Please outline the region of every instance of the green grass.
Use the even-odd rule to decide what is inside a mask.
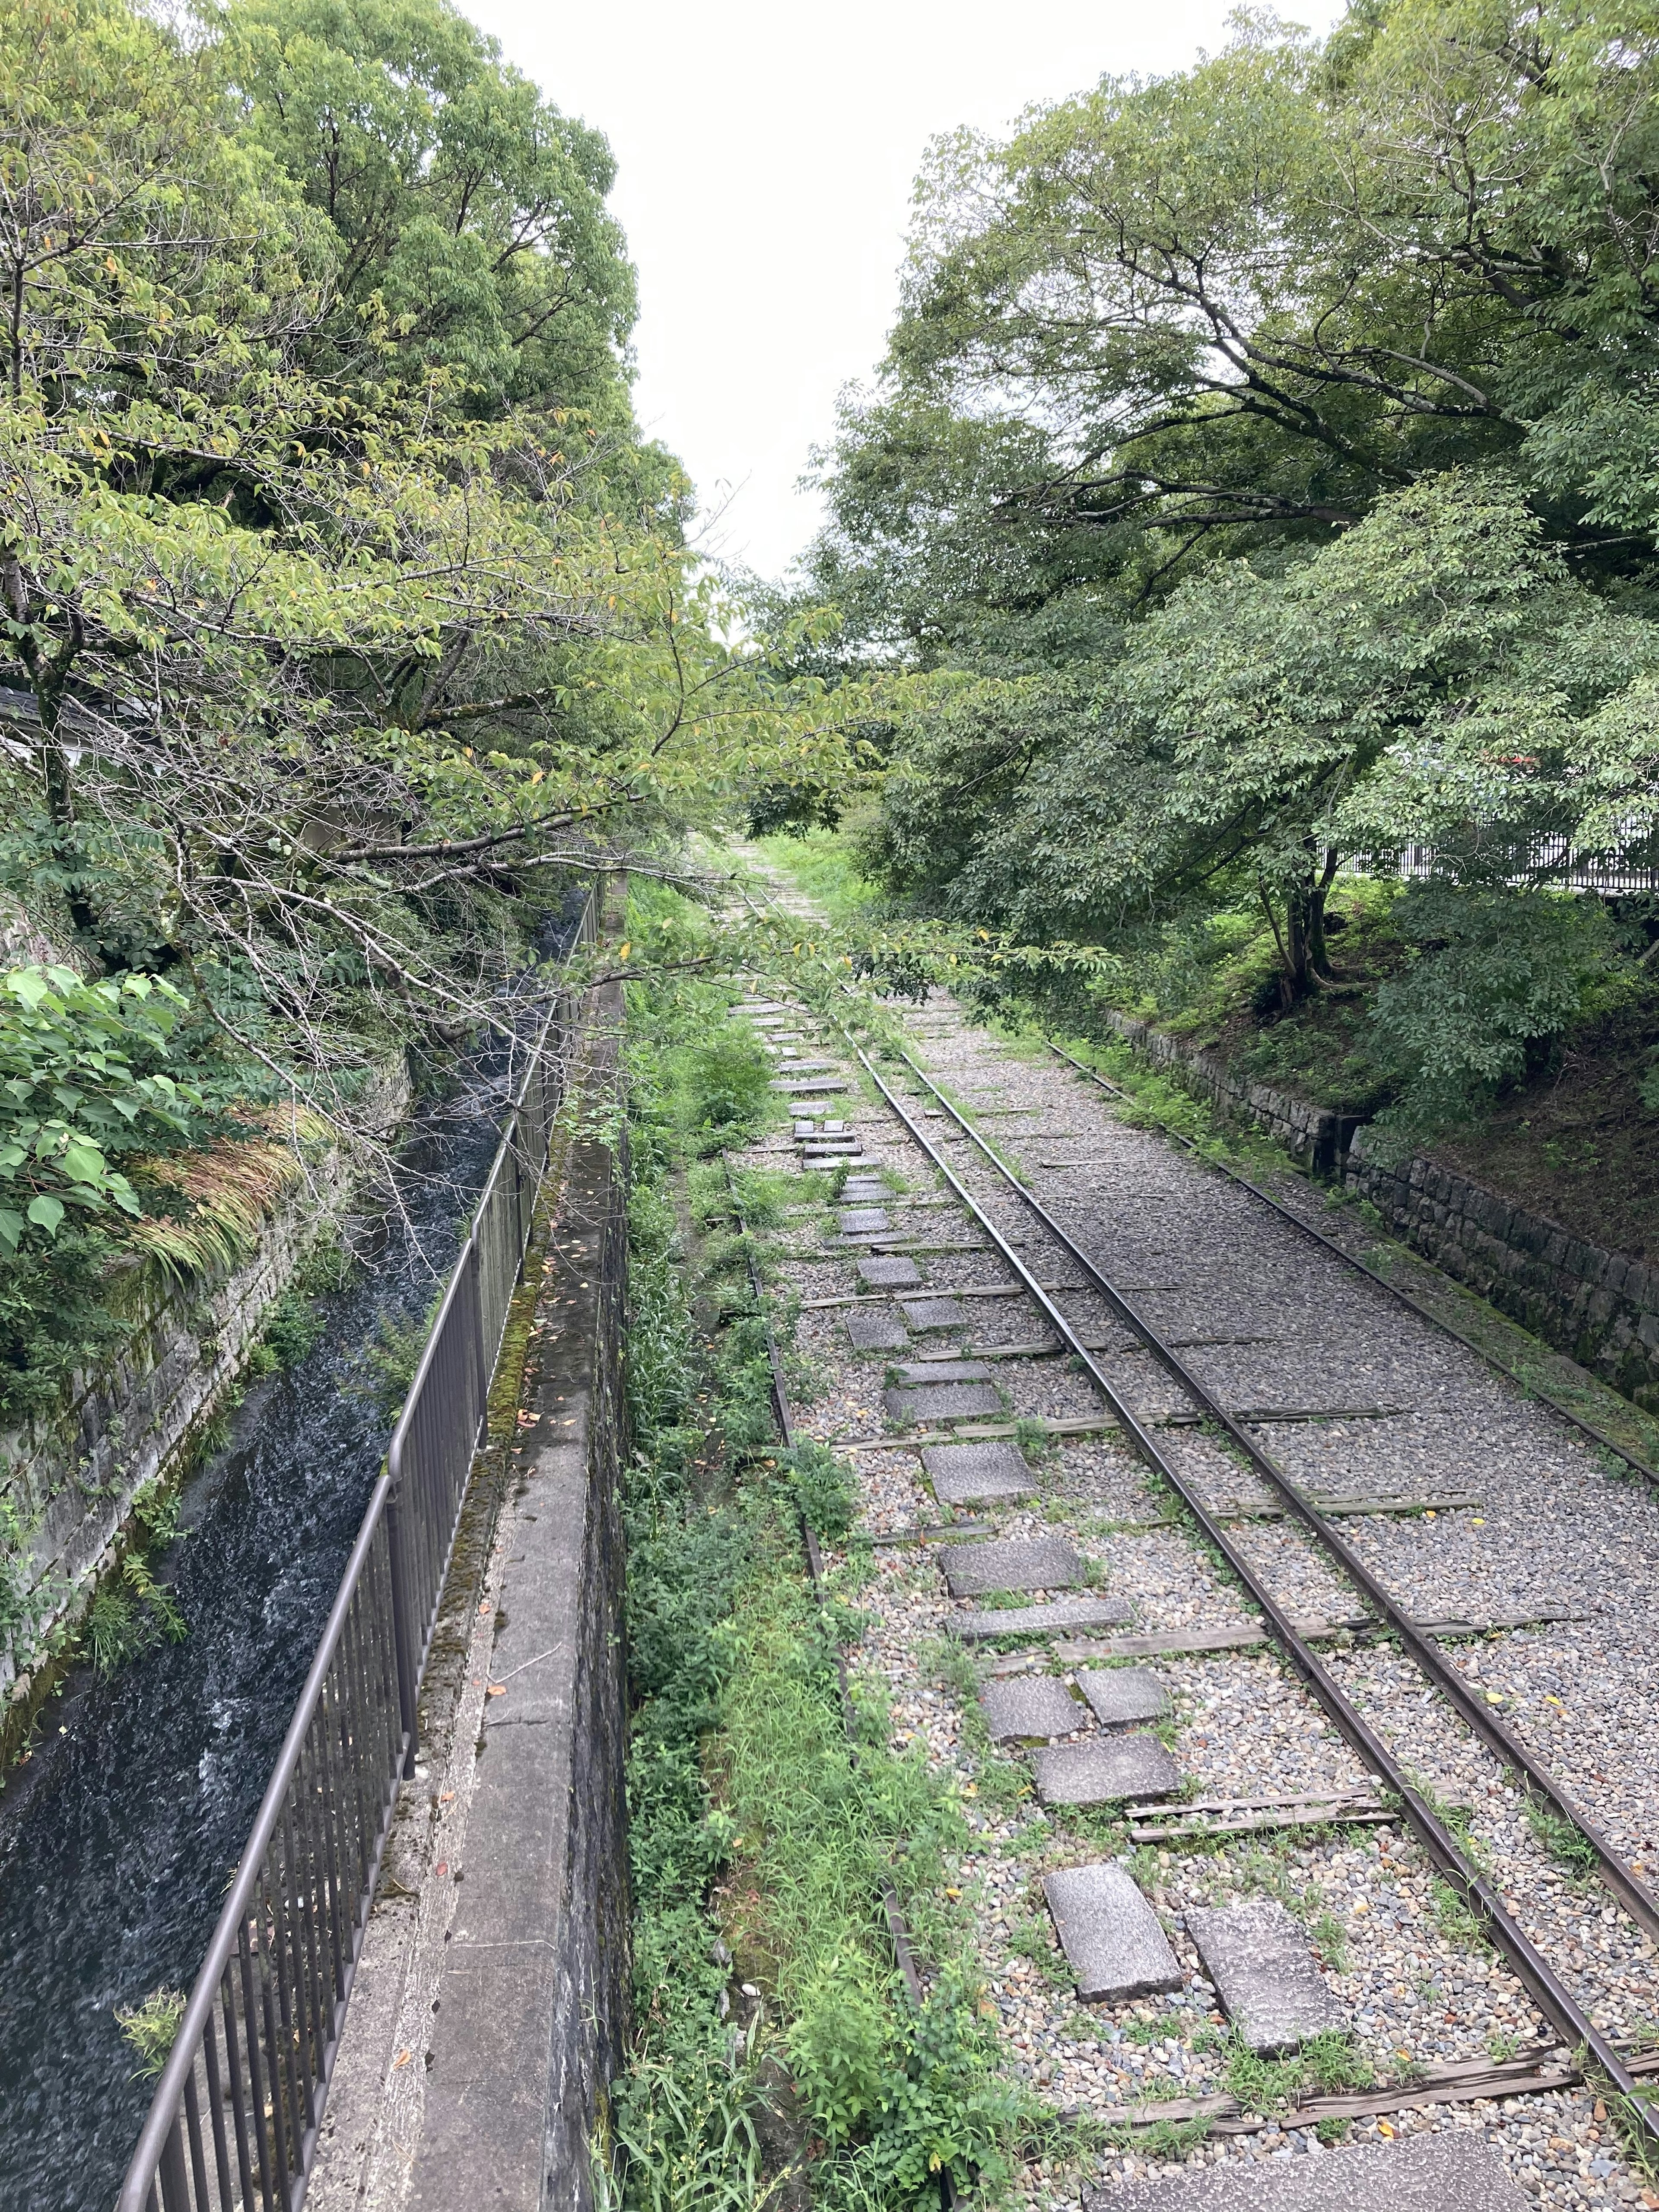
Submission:
[[[1584,1883],[1594,1882],[1599,1872],[1600,1859],[1593,1844],[1571,1821],[1548,1804],[1528,1799],[1526,1808],[1527,1820],[1534,1836],[1552,1857]]]
[[[123,2035],[139,2062],[131,2078],[150,2081],[159,2077],[171,2052],[187,2002],[185,1992],[164,1986],[152,1992],[136,2006],[117,2007],[114,2016]]]
[[[1271,2116],[1282,2113],[1309,2098],[1367,2088],[1375,2084],[1375,2068],[1345,2032],[1328,2031],[1311,2038],[1296,2054],[1283,2059],[1265,2059],[1250,2051],[1239,2039],[1234,2038],[1225,2079],[1227,2088],[1246,2112]]]
[[[883,897],[878,887],[859,873],[853,861],[846,838],[841,832],[814,830],[802,837],[775,834],[753,840],[754,848],[818,907],[831,922],[840,924],[874,919],[879,912]]]
[[[822,1445],[779,1449],[770,1410],[764,1321],[755,1311],[745,1261],[789,1216],[799,1186],[739,1170],[735,1204],[716,1152],[752,1139],[775,1109],[728,1041],[724,987],[683,977],[629,985],[632,1145],[628,1383],[635,1452],[625,1479],[629,1676],[635,1698],[628,1758],[637,2032],[629,2064],[614,2094],[614,2160],[595,2188],[616,2212],[755,2211],[780,2183],[757,2118],[767,2075],[787,2069],[816,2154],[809,2186],[823,2207],[933,2205],[941,2174],[998,2173],[1024,2101],[1006,2085],[995,2031],[981,2018],[964,1917],[943,1896],[945,1866],[967,1842],[956,1797],[921,1753],[893,1754],[881,1686],[854,1679],[850,1732],[836,1656],[862,1633],[842,1577],[820,1605],[805,1571],[799,1517],[839,1538],[851,1522],[852,1472]],[[882,1899],[889,1885],[932,1968],[927,2002],[914,2009],[898,1978]],[[767,2016],[732,2065],[721,1993],[741,1979],[763,1990]],[[664,923],[665,895],[653,891],[647,921]]]

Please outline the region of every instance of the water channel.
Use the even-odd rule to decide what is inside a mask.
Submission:
[[[504,1097],[501,1067],[474,1066],[447,1100],[420,1110],[400,1157],[398,1206],[366,1229],[362,1261],[349,1287],[325,1300],[326,1328],[313,1349],[289,1370],[253,1388],[234,1417],[230,1443],[186,1486],[179,1539],[158,1565],[190,1629],[182,1643],[161,1644],[105,1680],[78,1668],[63,1696],[48,1701],[36,1750],[0,1796],[0,2212],[105,2212],[112,2204],[150,2097],[113,2014],[161,1986],[191,1987],[285,1729],[388,1442],[390,1423],[370,1394],[364,1352],[385,1315],[405,1322],[422,1315],[449,1267],[495,1151]]]

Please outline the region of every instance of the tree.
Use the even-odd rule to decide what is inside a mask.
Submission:
[[[1334,980],[1324,932],[1325,898],[1345,858],[1384,859],[1408,843],[1431,843],[1458,881],[1501,885],[1519,848],[1554,836],[1571,849],[1615,849],[1659,803],[1659,759],[1650,740],[1612,773],[1610,734],[1642,710],[1659,668],[1659,629],[1609,605],[1577,580],[1513,483],[1472,471],[1451,473],[1385,497],[1356,528],[1276,575],[1237,562],[1191,580],[1130,634],[1122,659],[1081,693],[1051,678],[957,680],[916,723],[889,783],[884,830],[868,849],[896,889],[917,881],[917,848],[955,855],[946,902],[957,913],[1034,935],[1090,936],[1243,893],[1263,905],[1279,950],[1285,1004]]]
[[[1170,78],[1115,81],[1034,113],[1006,143],[964,132],[936,147],[919,185],[916,228],[882,391],[849,416],[828,474],[832,522],[820,559],[825,575],[927,575],[934,623],[945,621],[964,544],[984,574],[1007,559],[1041,576],[1037,545],[1125,613],[1206,559],[1317,543],[1358,521],[1383,494],[1452,468],[1500,461],[1517,472],[1550,534],[1592,580],[1645,580],[1659,516],[1659,297],[1652,272],[1659,221],[1659,26],[1639,11],[1514,0],[1366,0],[1322,46],[1265,18],[1246,22],[1223,52]],[[965,444],[976,458],[939,500],[947,454]],[[1101,541],[1091,567],[1072,550],[1083,533]]]
[[[636,311],[635,284],[618,226],[605,207],[616,166],[601,135],[559,112],[525,76],[501,61],[499,47],[444,0],[230,0],[213,15],[222,40],[219,55],[248,141],[268,153],[337,240],[338,263],[326,342],[348,363],[358,357],[365,323],[384,319],[396,368],[416,385],[441,365],[473,411],[494,413],[513,404],[583,411],[611,437],[633,438],[624,352]]]
[[[13,738],[3,858],[10,881],[37,899],[59,896],[98,967],[177,970],[267,1083],[302,1087],[346,1119],[364,1069],[411,1027],[492,1018],[506,969],[526,956],[519,921],[538,882],[595,867],[720,805],[756,762],[811,756],[811,715],[766,681],[756,648],[730,642],[716,592],[693,574],[671,517],[612,511],[544,415],[472,409],[464,364],[413,369],[410,329],[365,316],[349,361],[340,358],[343,234],[276,167],[257,133],[238,137],[217,55],[112,0],[77,0],[55,12],[9,0],[0,19],[0,261],[13,302],[0,434],[5,520],[0,549]],[[544,240],[532,240],[501,284],[520,302],[564,283]]]

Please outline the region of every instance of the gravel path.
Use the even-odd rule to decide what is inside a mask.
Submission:
[[[902,1015],[919,1060],[1000,1148],[1065,1228],[1229,1406],[1325,1415],[1256,1430],[1298,1481],[1351,1495],[1473,1493],[1478,1506],[1340,1523],[1374,1573],[1416,1614],[1477,1618],[1548,1601],[1575,1618],[1455,1646],[1459,1664],[1632,1860],[1659,1875],[1659,1769],[1651,1660],[1659,1615],[1659,1506],[1644,1488],[1608,1480],[1591,1450],[1480,1362],[1158,1135],[1125,1125],[1081,1079],[970,1026],[938,999]],[[960,1777],[975,1847],[953,1880],[1015,2067],[1060,2112],[1103,2124],[1136,2101],[1208,2094],[1224,2086],[1220,2014],[1181,1921],[1188,1908],[1266,1893],[1289,1905],[1378,2077],[1549,2044],[1551,2034],[1504,1962],[1469,1936],[1407,1830],[1390,1825],[1138,1852],[1102,1815],[1037,1806],[1023,1753],[993,1751],[979,1713],[975,1679],[1011,1663],[1077,1679],[1053,1642],[969,1654],[951,1624],[981,1601],[952,1601],[928,1546],[890,1540],[948,1522],[910,1449],[857,1451],[860,1536],[890,1540],[851,1547],[872,1626],[854,1661],[888,1695],[895,1737]],[[1332,1672],[1377,1730],[1459,1818],[1526,1928],[1603,2030],[1639,2041],[1659,2022],[1659,1966],[1653,1942],[1543,1847],[1499,1765],[1401,1654],[1384,1643],[1333,1653]],[[997,1536],[1064,1535],[1096,1589],[1133,1607],[1140,1632],[1244,1628],[1254,1614],[1171,1511],[1162,1486],[1108,1433],[1066,1441],[1042,1459],[1029,1501],[974,1509],[973,1522]],[[1367,1786],[1355,1756],[1271,1649],[1161,1657],[1153,1662],[1173,1700],[1166,1734],[1190,1796]],[[916,1334],[908,1352],[854,1352],[843,1321],[857,1279],[833,1208],[817,1204],[778,1236],[781,1285],[805,1302],[798,1337],[821,1387],[797,1422],[803,1435],[878,1446],[895,1431],[881,1400],[891,1362],[1041,1341],[1046,1324],[1024,1295],[963,1299],[965,1327]],[[1617,2130],[1588,2090],[1419,2107],[1352,2124],[1356,2140],[1447,2127],[1486,2129],[1529,2197],[1553,2207],[1659,2203],[1622,2156]],[[834,1036],[804,1017],[763,1020],[799,1040],[775,1048],[836,1062],[854,1088],[824,1103],[862,1141],[860,1172],[885,1181],[892,1238],[909,1244],[929,1294],[1012,1286],[1012,1278]],[[1121,1856],[1164,1919],[1186,1978],[1175,1995],[1120,2007],[1078,2005],[1041,1898],[1042,1872]],[[925,1123],[975,1197],[1047,1286],[1139,1418],[1160,1420],[1189,1404],[937,1108]],[[1293,1611],[1338,1618],[1358,1610],[1357,1594],[1294,1524],[1256,1520],[1237,1532],[1253,1564]],[[1099,1395],[1065,1358],[1000,1358],[991,1370],[1012,1419],[1097,1418]],[[1211,1502],[1261,1498],[1260,1480],[1206,1433],[1180,1426],[1162,1432],[1172,1460]],[[1032,2202],[1074,2203],[1080,2179],[1112,2186],[1165,2169],[1128,2146],[1025,2172]],[[1186,2160],[1322,2155],[1311,2130],[1214,2136]]]

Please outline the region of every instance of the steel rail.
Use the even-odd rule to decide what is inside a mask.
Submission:
[[[1647,1933],[1659,1938],[1659,1899],[1620,1857],[1598,1825],[1581,1809],[1522,1742],[1472,1691],[1465,1680],[1298,1485],[1109,1280],[908,1053],[903,1061],[994,1166],[1012,1192],[1091,1279],[1096,1288],[1180,1386],[1224,1432],[1253,1468],[1281,1497],[1342,1572],[1362,1591],[1426,1676],[1445,1694],[1467,1724],[1506,1765],[1523,1775],[1529,1793],[1570,1822],[1595,1850],[1604,1883]]]
[[[1621,2058],[1521,1927],[1487,1876],[1469,1863],[1451,1832],[1310,1648],[1255,1567],[1127,1403],[1061,1310],[844,1026],[836,1023],[869,1078],[919,1147],[981,1229],[1095,1385],[1141,1457],[1175,1489],[1203,1532],[1260,1609],[1278,1643],[1338,1729],[1372,1772],[1401,1800],[1410,1824],[1431,1860],[1482,1919],[1538,2006],[1571,2047],[1582,2048],[1594,2061],[1649,2138],[1659,2144],[1659,2113],[1648,2107]],[[905,1054],[900,1056],[954,1115],[956,1111]],[[1008,1171],[965,1122],[961,1123],[1006,1176]],[[1075,1255],[1095,1274],[1085,1255]]]
[[[1201,1152],[1193,1139],[1153,1116],[1163,1133],[1249,1193],[1302,1234],[1371,1281],[1402,1305],[1477,1354],[1497,1372],[1516,1382],[1562,1419],[1601,1448],[1611,1452],[1651,1484],[1659,1488],[1659,1470],[1608,1436],[1547,1392],[1524,1383],[1489,1349],[1297,1213],[1259,1184],[1225,1163]],[[1051,1040],[1044,1039],[1046,1048],[1066,1065],[1127,1104],[1139,1105],[1130,1094]]]

